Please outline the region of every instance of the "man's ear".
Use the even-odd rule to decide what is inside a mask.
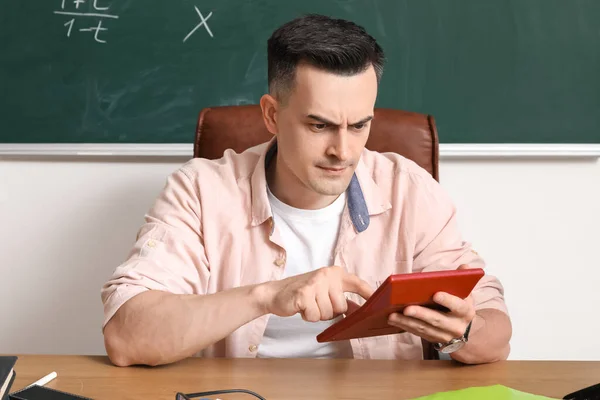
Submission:
[[[265,125],[270,133],[274,135],[278,135],[277,121],[278,103],[276,99],[267,93],[260,98],[260,104],[263,118]]]

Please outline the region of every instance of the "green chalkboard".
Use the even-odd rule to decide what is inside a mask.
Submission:
[[[387,52],[388,63],[381,84],[377,106],[429,113],[436,117],[441,143],[600,143],[600,0],[295,0],[47,0],[43,1],[4,1],[0,15],[0,143],[192,143],[198,111],[207,106],[257,103],[266,88],[266,40],[274,29],[286,21],[309,12],[351,19],[366,27]]]

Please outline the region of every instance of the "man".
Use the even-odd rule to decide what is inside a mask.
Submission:
[[[228,150],[220,160],[194,159],[173,173],[147,217],[128,260],[116,270],[101,292],[105,311],[104,334],[107,353],[114,364],[121,366],[136,364],[155,365],[169,363],[194,355],[209,357],[332,357],[417,359],[422,357],[421,337],[443,349],[470,330],[468,343],[450,355],[463,363],[493,362],[508,357],[511,328],[500,283],[493,276],[485,276],[466,300],[439,292],[434,300],[450,309],[448,314],[416,306],[389,317],[389,324],[405,329],[406,333],[330,343],[316,343],[316,335],[370,296],[376,286],[391,274],[484,266],[483,261],[459,235],[454,206],[437,182],[416,164],[396,154],[381,154],[365,150],[384,60],[382,48],[360,27],[350,22],[312,15],[293,20],[276,30],[268,42],[268,70],[269,92],[260,101],[265,124],[274,137],[270,142],[237,154]]]

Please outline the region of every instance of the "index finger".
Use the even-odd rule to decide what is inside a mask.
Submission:
[[[452,312],[456,314],[461,315],[466,314],[469,310],[469,305],[467,299],[463,299],[445,292],[439,292],[434,295],[434,301],[439,304],[446,307]]]
[[[366,300],[372,295],[374,291],[368,283],[357,276],[352,274],[348,274],[343,277],[342,284],[342,290],[345,292],[349,292],[358,294]]]

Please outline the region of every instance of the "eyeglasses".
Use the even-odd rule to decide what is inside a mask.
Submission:
[[[187,394],[182,393],[178,392],[176,395],[176,400],[190,400],[194,398],[223,394],[236,393],[245,393],[262,400],[266,400],[265,398],[256,393],[249,390],[243,389],[231,389],[229,390],[219,390],[202,392]]]

